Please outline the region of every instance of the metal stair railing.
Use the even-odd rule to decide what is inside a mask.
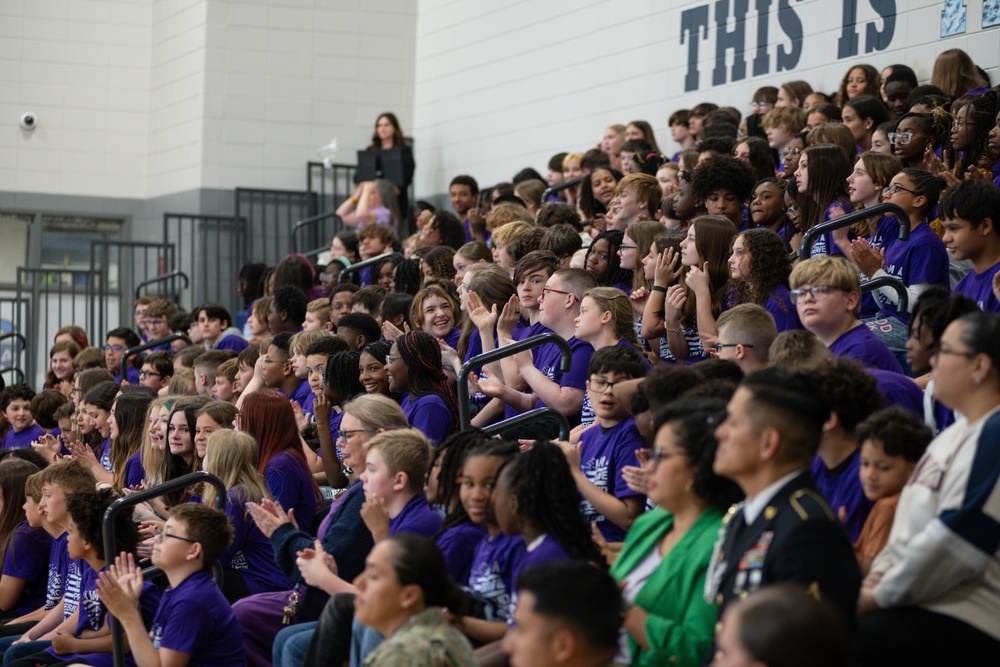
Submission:
[[[821,223],[804,232],[801,243],[800,256],[803,260],[810,258],[812,245],[817,237],[828,232],[846,227],[859,221],[891,213],[897,218],[900,224],[899,235],[899,240],[907,240],[910,235],[910,217],[903,208],[897,204],[887,202],[883,202],[872,207],[853,212],[836,219]]]

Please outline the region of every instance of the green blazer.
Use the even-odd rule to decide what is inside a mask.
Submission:
[[[651,651],[644,651],[630,638],[631,653],[634,667],[657,665],[699,666],[712,645],[718,609],[704,600],[705,576],[720,529],[724,511],[708,507],[668,554],[638,592],[634,603],[649,614],[645,628]],[[610,572],[620,582],[646,558],[673,524],[673,515],[658,507],[635,520],[628,533],[623,548]]]

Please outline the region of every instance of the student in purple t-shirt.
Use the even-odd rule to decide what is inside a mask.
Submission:
[[[635,350],[620,346],[614,346],[597,351],[590,362],[587,388],[596,417],[596,423],[581,434],[579,442],[575,447],[569,443],[560,443],[573,474],[573,478],[582,497],[580,511],[587,523],[596,525],[608,542],[622,541],[630,525],[644,508],[645,498],[630,489],[623,478],[624,466],[639,466],[635,451],[643,447],[643,439],[629,413],[629,405],[613,392],[614,385],[629,379],[642,376],[641,358]]]
[[[211,569],[217,558],[228,547],[230,536],[226,517],[222,512],[197,504],[184,504],[174,507],[154,547],[152,560],[167,576],[169,586],[163,593],[148,630],[133,590],[118,583],[125,576],[131,584],[142,581],[142,573],[130,555],[109,568],[110,574],[102,574],[98,586],[109,611],[120,621],[128,639],[132,657],[140,664],[185,664],[191,667],[241,667],[246,664],[240,629],[232,609],[213,579]]]
[[[812,257],[799,263],[790,276],[791,291],[790,295],[797,308],[802,325],[827,346],[835,356],[852,358],[866,366],[902,373],[902,368],[885,344],[858,319],[860,312],[860,278],[857,268],[843,257]]]
[[[269,491],[285,510],[293,509],[298,525],[304,530],[311,531],[318,502],[320,498],[318,489],[313,479],[303,451],[304,444],[299,434],[292,408],[288,401],[275,391],[263,390],[241,397],[242,403],[239,418],[240,430],[251,435],[258,444],[260,455],[256,469],[263,475]]]
[[[801,328],[797,312],[788,295],[788,277],[791,271],[791,263],[787,258],[785,244],[775,232],[765,228],[754,228],[741,233],[735,238],[729,262],[730,279],[725,298],[726,308],[745,303],[754,303],[764,307],[774,318],[778,334],[785,330]],[[706,312],[704,319],[708,319]]]
[[[412,331],[397,338],[386,358],[386,370],[390,391],[403,394],[401,407],[411,426],[421,431],[436,447],[455,430],[457,411],[455,400],[442,368],[441,347],[435,338],[422,331]]]
[[[10,426],[9,430],[0,442],[0,450],[23,448],[31,448],[31,441],[38,440],[46,431],[36,424],[31,413],[31,402],[36,393],[25,383],[17,383],[4,389],[0,394],[0,409]]]
[[[26,517],[11,532],[3,535],[5,549],[0,580],[0,616],[10,619],[32,612],[41,606],[46,600],[49,558],[53,542],[52,535],[42,526],[44,519],[38,511],[34,498],[27,496],[23,507],[8,501],[0,511],[0,516],[8,526],[11,519]],[[26,478],[38,472],[37,468],[26,461],[13,460],[0,467],[0,485],[8,498],[24,495]]]
[[[938,211],[944,230],[943,241],[953,260],[970,260],[973,264],[973,270],[962,278],[954,288],[954,292],[972,298],[982,310],[1000,314],[1000,227],[1000,213],[1000,189],[986,182],[967,179],[949,188],[942,197]]]
[[[811,469],[817,487],[832,509],[837,512],[847,529],[852,541],[856,540],[873,504],[864,495],[859,476],[860,457],[855,435],[857,425],[882,406],[882,399],[875,378],[851,360],[839,359],[830,364],[825,365],[813,374],[822,402],[832,411]]]

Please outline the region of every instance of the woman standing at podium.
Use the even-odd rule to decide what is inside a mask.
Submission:
[[[398,210],[401,216],[407,213],[409,203],[408,196],[408,190],[412,181],[415,164],[413,160],[411,147],[407,144],[399,122],[394,113],[386,111],[377,118],[369,150],[390,150],[396,148],[402,149],[404,168],[404,183],[394,183],[397,187],[397,202]]]

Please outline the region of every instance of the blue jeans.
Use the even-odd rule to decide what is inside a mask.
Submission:
[[[0,650],[4,650],[3,655],[3,665],[8,665],[14,661],[43,651],[51,645],[51,641],[32,641],[16,645],[10,644],[19,637],[7,637],[0,641]]]
[[[300,667],[303,663],[318,622],[306,622],[289,626],[280,630],[274,640],[272,659],[273,667]]]

